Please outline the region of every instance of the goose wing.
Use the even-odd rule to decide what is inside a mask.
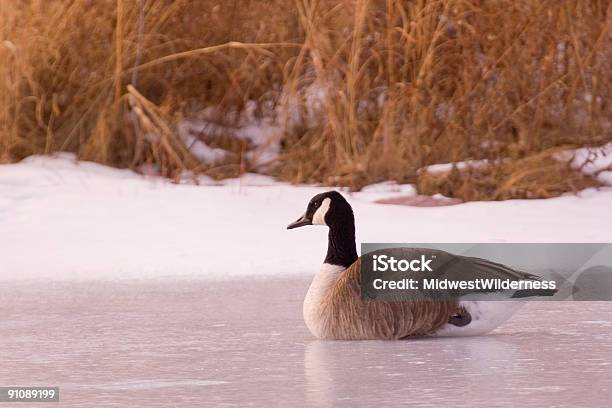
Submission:
[[[393,248],[380,250],[368,254],[361,258],[372,259],[371,254],[384,255],[390,258],[410,260],[415,259],[427,259],[432,261],[428,264],[431,270],[423,271],[410,271],[384,272],[385,277],[393,280],[408,279],[413,279],[419,282],[419,289],[409,293],[416,298],[435,299],[459,298],[471,295],[478,295],[496,293],[500,294],[500,299],[512,297],[547,296],[554,294],[556,290],[540,289],[526,289],[510,291],[505,291],[492,284],[495,280],[508,281],[542,281],[539,276],[523,272],[489,260],[452,254],[445,251],[428,248]],[[464,281],[475,284],[479,281],[481,286],[455,289],[451,292],[434,288],[426,288],[423,280],[436,281],[460,282]],[[367,270],[366,278],[362,283],[366,293],[373,289],[372,283],[375,278],[382,276],[382,272],[373,271],[373,264],[364,264],[364,270]],[[384,300],[401,300],[406,298],[406,294],[399,291],[387,291],[384,295]],[[483,288],[484,282],[488,282]]]

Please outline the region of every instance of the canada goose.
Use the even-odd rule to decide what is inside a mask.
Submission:
[[[328,248],[323,266],[315,275],[304,301],[303,310],[305,323],[313,335],[321,339],[363,340],[368,339],[400,339],[412,336],[450,336],[475,335],[487,333],[509,318],[522,303],[517,301],[468,300],[463,299],[398,301],[363,301],[360,296],[360,272],[361,261],[356,252],[354,215],[350,205],[341,194],[335,191],[329,191],[315,196],[311,199],[304,214],[296,221],[288,225],[287,230],[308,225],[324,225],[329,227]],[[437,250],[428,249],[439,256],[451,257],[461,262],[460,274],[473,273],[480,277],[516,280],[541,280],[536,276],[513,270],[508,267],[478,258],[464,257]],[[394,248],[395,253],[410,253],[414,248]]]

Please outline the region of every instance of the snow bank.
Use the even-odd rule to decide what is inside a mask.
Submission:
[[[177,130],[186,146],[199,161],[206,163],[216,163],[225,159],[229,152],[225,150],[208,146],[205,140],[212,137],[227,136],[248,143],[246,156],[253,166],[259,169],[264,169],[276,160],[281,150],[281,142],[284,134],[293,128],[301,126],[314,127],[320,123],[324,115],[324,103],[328,95],[327,88],[316,84],[312,84],[295,92],[283,90],[276,104],[269,100],[261,106],[264,114],[257,114],[258,103],[254,101],[248,101],[242,111],[234,110],[222,113],[215,107],[208,107],[202,110],[194,117],[187,118],[178,123]],[[223,118],[224,123],[219,123],[219,118]]]
[[[117,170],[90,163],[76,163],[69,154],[53,157],[33,157],[17,164],[0,166],[0,223],[1,279],[122,279],[126,278],[203,277],[214,279],[247,276],[312,274],[325,256],[327,230],[322,227],[309,227],[288,232],[285,226],[302,214],[311,196],[327,189],[308,186],[293,186],[255,175],[227,181],[219,185],[178,185],[159,178],[147,178],[126,170]],[[612,188],[585,191],[579,194],[544,200],[469,203],[447,207],[423,208],[373,204],[374,199],[415,193],[412,187],[384,183],[347,196],[356,213],[358,241],[375,242],[612,242]]]
[[[584,148],[569,150],[558,155],[558,159],[564,161],[571,161],[571,166],[575,169],[579,169],[585,174],[596,177],[601,183],[612,186],[612,143],[607,144],[599,147]]]
[[[466,161],[451,163],[435,164],[423,167],[419,171],[425,171],[432,174],[437,174],[449,172],[455,167],[459,170],[464,170],[470,168],[483,168],[489,165],[489,160],[469,160]]]

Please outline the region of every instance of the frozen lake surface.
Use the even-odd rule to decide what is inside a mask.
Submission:
[[[314,339],[306,329],[301,316],[302,299],[310,282],[303,278],[214,282],[165,280],[147,282],[0,283],[2,309],[0,385],[59,385],[61,406],[237,407],[252,406],[325,406],[344,407],[375,406],[471,407],[480,406],[511,407],[608,407],[612,398],[612,302],[564,302],[530,303],[498,330],[487,337],[415,340],[392,342],[322,342]]]

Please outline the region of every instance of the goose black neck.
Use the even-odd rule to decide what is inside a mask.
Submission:
[[[330,228],[328,238],[328,251],[325,259],[325,263],[329,264],[342,266],[346,268],[353,264],[358,258],[356,250],[354,220],[349,220],[352,222],[331,225]]]

